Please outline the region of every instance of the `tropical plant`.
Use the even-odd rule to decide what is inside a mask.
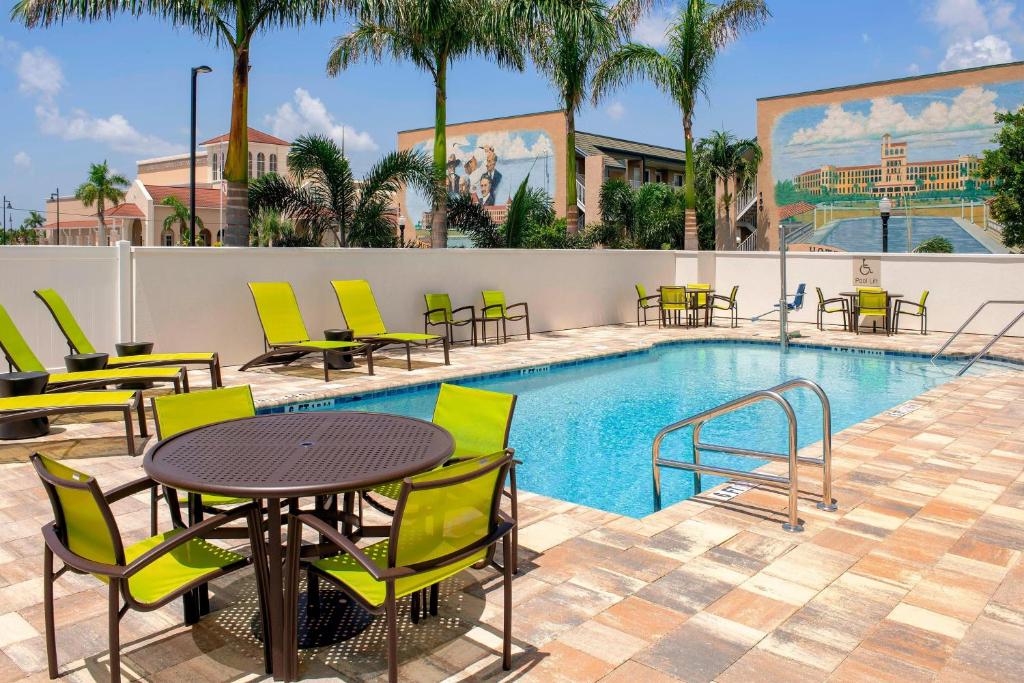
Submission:
[[[171,208],[171,212],[164,218],[163,225],[164,230],[171,230],[176,223],[179,228],[179,244],[185,246],[191,244],[190,210],[181,200],[174,196],[166,196],[160,203]],[[201,230],[205,227],[204,223],[201,217],[196,215],[195,220],[197,228]]]
[[[592,237],[610,248],[662,249],[666,245],[677,248],[682,246],[683,234],[679,229],[684,206],[682,193],[663,183],[647,183],[635,189],[622,179],[609,179],[602,186],[600,194],[600,206],[603,219],[600,228],[596,228]]]
[[[90,164],[87,180],[76,189],[74,196],[86,207],[91,207],[95,205],[100,226],[98,242],[100,246],[107,246],[107,231],[105,219],[105,210],[107,202],[116,205],[124,199],[125,189],[129,182],[125,176],[115,173],[111,173],[108,163],[104,161],[100,163]]]
[[[403,185],[414,186],[431,196],[440,186],[428,155],[411,151],[394,151],[378,161],[361,181],[354,180],[348,160],[335,142],[326,136],[305,134],[294,141],[288,156],[288,166],[295,180],[271,172],[250,183],[250,209],[254,215],[269,209],[301,222],[311,244],[320,245],[326,234],[333,234],[339,246],[378,247],[395,247],[395,220],[391,201]]]
[[[757,170],[763,156],[763,152],[755,139],[738,139],[727,131],[719,130],[713,132],[707,137],[700,140],[697,146],[703,148],[702,158],[716,181],[721,183],[723,188],[723,207],[726,224],[730,225],[730,207],[734,194],[730,189],[730,182],[736,180],[733,189],[738,192],[746,189],[756,180]]]
[[[594,75],[593,98],[596,103],[602,96],[639,78],[644,78],[669,95],[681,111],[685,146],[685,243],[687,248],[696,248],[698,236],[695,183],[693,119],[698,98],[706,93],[713,65],[718,52],[743,31],[759,26],[771,15],[764,0],[726,0],[718,5],[706,0],[687,0],[686,5],[667,31],[667,46],[664,52],[645,45],[629,43],[618,48],[601,63]]]
[[[954,253],[954,248],[952,242],[944,236],[939,235],[928,239],[921,243],[914,251],[918,253]]]
[[[527,174],[507,207],[506,218],[503,228],[504,238],[504,246],[510,248],[529,248],[529,243],[534,233],[551,225],[555,218],[555,212],[551,197],[542,188],[528,188],[529,174]]]
[[[282,240],[288,240],[295,234],[294,223],[285,217],[278,211],[271,209],[265,209],[254,212],[250,219],[250,246],[262,247],[278,246]]]
[[[1004,245],[1010,248],[1024,248],[1024,153],[1024,107],[1016,111],[995,113],[995,122],[1001,126],[991,141],[998,144],[997,148],[985,151],[977,170],[977,177],[991,181],[994,193],[991,205],[992,216],[1003,225],[1002,237]]]
[[[500,227],[494,223],[489,212],[469,195],[460,193],[451,193],[446,201],[447,223],[448,227],[463,233],[469,237],[475,248],[499,248],[504,246],[504,236]]]
[[[490,57],[499,66],[522,70],[524,63],[521,39],[503,11],[501,0],[393,0],[387,3],[363,2],[356,13],[355,28],[335,40],[327,64],[328,75],[334,76],[356,63],[367,60],[379,63],[387,57],[396,60],[407,60],[432,76],[435,93],[435,125],[433,147],[433,161],[439,186],[443,186],[447,159],[446,123],[447,75],[449,67],[458,60],[474,55]],[[431,242],[434,248],[447,247],[447,191],[432,192]]]
[[[37,230],[42,228],[45,224],[45,218],[40,212],[31,209],[21,225],[21,229],[30,230]]]
[[[246,186],[248,182],[248,88],[250,49],[251,41],[257,32],[271,28],[300,26],[308,21],[318,22],[334,13],[339,8],[356,4],[357,0],[334,0],[327,2],[264,0],[232,1],[228,0],[22,0],[16,0],[11,17],[31,27],[59,24],[68,19],[91,21],[111,18],[120,13],[133,15],[152,14],[170,21],[174,26],[187,28],[200,37],[212,37],[217,44],[227,44],[233,53],[231,118],[228,146],[223,174],[227,185],[226,223],[224,227],[224,243],[234,246],[245,246],[248,242],[248,219]]]

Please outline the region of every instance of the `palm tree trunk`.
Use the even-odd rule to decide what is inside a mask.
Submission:
[[[224,177],[227,187],[227,199],[223,243],[228,246],[247,246],[249,242],[247,118],[249,55],[248,43],[239,45],[235,51],[230,131],[224,171]]]
[[[725,217],[726,230],[730,240],[732,248],[735,248],[735,236],[737,231],[737,227],[731,224],[730,215],[730,206],[731,201],[723,201]],[[723,200],[730,197],[728,190],[728,174],[723,179]]]
[[[104,202],[102,198],[98,198],[96,203],[97,209],[97,215],[99,223],[98,238],[98,246],[107,246],[107,232],[105,220]]]
[[[696,212],[696,203],[695,182],[693,158],[693,144],[692,123],[690,114],[685,114],[683,120],[685,143],[685,177],[684,200],[685,211],[684,226],[684,250],[697,250],[699,246],[698,228]]]
[[[435,83],[435,128],[433,157],[435,172],[443,188],[447,161],[446,126],[446,56],[438,60]],[[447,248],[447,191],[440,191],[432,203],[431,224],[431,248]]]
[[[578,232],[578,217],[577,194],[577,171],[575,147],[575,122],[574,113],[571,104],[567,103],[566,110],[566,204],[565,208],[566,222],[566,232],[570,234]]]

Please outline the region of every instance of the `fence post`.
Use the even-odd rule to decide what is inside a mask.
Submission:
[[[116,243],[117,291],[117,326],[116,333],[118,342],[129,342],[134,340],[133,307],[132,262],[131,242],[119,239]]]

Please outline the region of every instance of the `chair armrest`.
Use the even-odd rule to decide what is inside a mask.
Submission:
[[[475,306],[471,305],[459,307],[458,308],[452,309],[452,313],[453,317],[457,313],[464,311],[469,311],[475,318]]]
[[[495,528],[491,533],[471,545],[440,557],[414,564],[387,570],[382,573],[389,579],[388,573],[404,570],[410,573],[418,572],[445,565],[463,559],[491,546],[508,534],[516,527],[516,522],[503,520]],[[408,574],[395,574],[396,578]]]
[[[528,314],[528,303],[524,302],[515,303],[506,305],[506,310],[518,307],[522,307]]]
[[[835,298],[824,299],[821,303],[823,304],[840,303],[846,305],[848,302],[846,298],[840,297],[833,297]]]
[[[733,299],[728,296],[716,294],[711,295],[712,300],[718,300],[723,301],[729,303],[733,303]]]
[[[503,305],[499,304],[493,304],[486,306],[482,307],[481,312],[485,314],[488,310],[495,309],[501,311]],[[505,306],[506,310],[509,306]]]
[[[201,538],[212,530],[250,514],[254,509],[258,510],[256,503],[250,503],[238,507],[228,512],[209,517],[198,523],[187,528],[147,551],[126,566],[124,572],[124,578],[128,578],[177,547],[197,538]]]
[[[125,568],[121,566],[96,562],[77,555],[67,548],[56,533],[55,524],[51,522],[42,527],[42,534],[47,547],[67,566],[79,571],[110,577],[123,578],[125,574]]]
[[[425,318],[429,318],[430,315],[437,313],[446,313],[446,309],[442,308],[431,309],[427,310],[424,314]]]
[[[639,302],[645,302],[649,300],[656,299],[660,299],[660,295],[659,294],[655,294],[637,298]]]
[[[144,477],[114,488],[104,493],[104,497],[107,503],[113,503],[151,488],[159,486],[157,482],[148,477]]]
[[[345,551],[364,569],[376,580],[383,581],[389,578],[398,578],[414,573],[410,571],[401,572],[395,575],[387,575],[387,570],[382,569],[375,563],[354,543],[343,535],[333,526],[309,512],[295,515],[294,519],[298,522],[305,525],[319,533],[337,547]]]

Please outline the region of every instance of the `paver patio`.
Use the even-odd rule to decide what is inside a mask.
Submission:
[[[914,399],[916,409],[901,416],[881,414],[834,435],[834,493],[840,512],[820,512],[812,494],[801,498],[802,535],[781,531],[787,498],[771,489],[754,488],[726,501],[707,493],[638,520],[522,492],[520,514],[521,571],[513,583],[514,671],[500,671],[501,590],[493,571],[469,571],[443,586],[439,615],[414,626],[400,617],[402,680],[675,681],[1024,680],[1024,374],[1010,369],[951,381]],[[141,459],[125,457],[118,423],[58,424],[57,432],[39,441],[0,445],[0,547],[0,679],[46,678],[42,631],[40,527],[52,515],[38,480],[24,460],[33,449],[75,458],[107,488],[140,476]],[[700,338],[774,339],[777,325],[744,323],[740,328],[685,330],[614,326],[540,334],[502,346],[456,347],[447,368],[436,353],[416,354],[417,372],[406,373],[403,359],[381,360],[372,379],[360,367],[325,385],[314,366],[243,373],[226,369],[226,384],[250,383],[261,406],[632,350],[665,340]],[[150,680],[262,680],[262,652],[251,628],[256,611],[255,582],[245,570],[212,584],[213,613],[194,627],[183,627],[178,604],[146,614],[130,612],[122,622],[124,676]],[[67,681],[106,677],[106,588],[92,577],[65,576],[56,587],[59,660]],[[302,655],[304,679],[383,680],[384,664],[382,624],[376,622],[354,639]],[[860,335],[796,325],[804,343],[928,352],[938,347],[945,334]],[[134,540],[148,533],[148,499],[139,496],[116,505],[124,537]],[[999,355],[1024,361],[1024,339],[1007,339],[996,348]],[[979,349],[984,339],[966,338],[953,350]],[[816,494],[815,474],[808,469],[801,488]]]

